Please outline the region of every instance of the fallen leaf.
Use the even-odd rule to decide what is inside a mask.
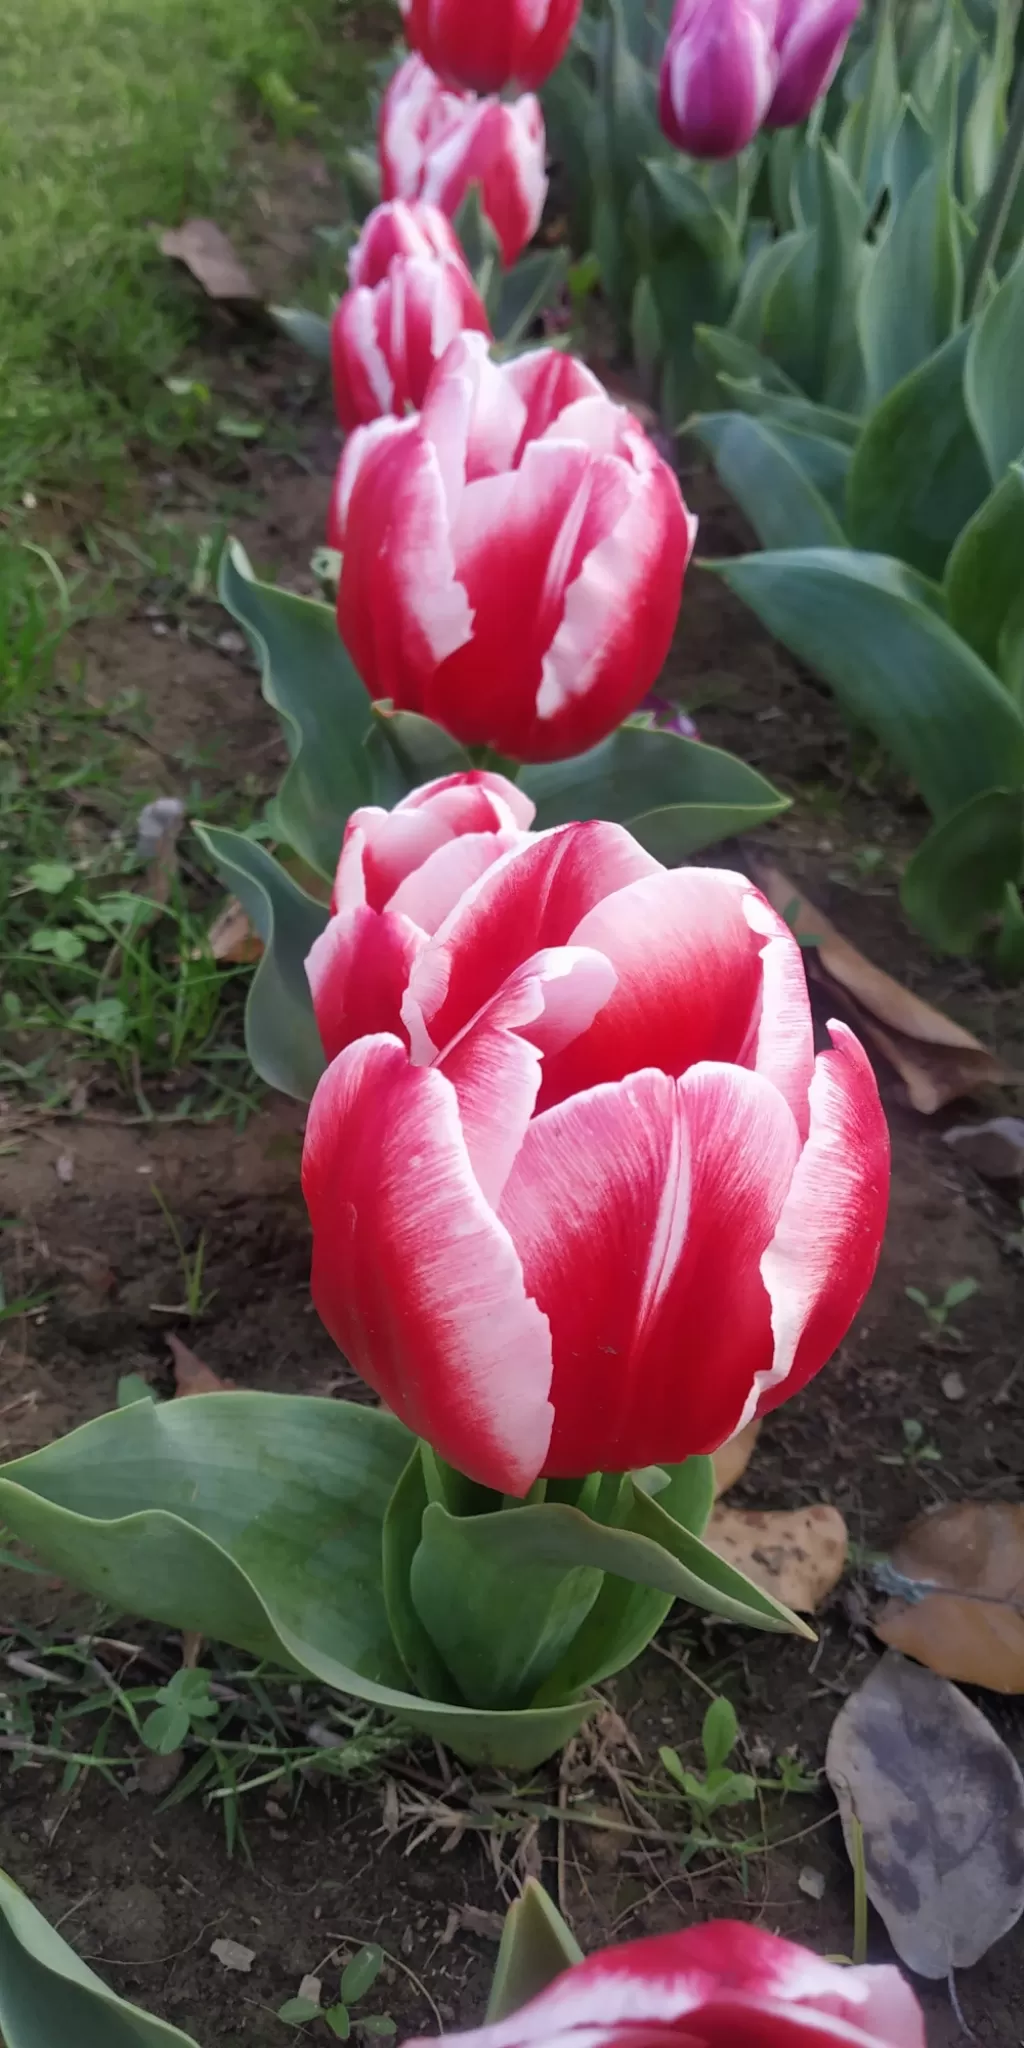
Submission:
[[[716,1500],[737,1483],[748,1467],[761,1427],[761,1418],[755,1417],[735,1436],[713,1453],[714,1487]]]
[[[891,1552],[884,1575],[888,1584],[894,1572],[906,1585],[905,1597],[891,1597],[872,1625],[880,1638],[943,1676],[1004,1693],[1024,1693],[1024,1507],[998,1502],[961,1502],[924,1515],[910,1525]]]
[[[224,905],[211,924],[207,936],[208,947],[214,961],[221,963],[252,964],[260,958],[264,950],[263,943],[253,928],[246,912],[238,900],[232,897]]]
[[[796,1510],[757,1511],[718,1506],[714,1510],[703,1539],[719,1556],[746,1574],[754,1583],[797,1612],[813,1613],[840,1580],[845,1566],[848,1544],[847,1527],[840,1513],[832,1506],[821,1504]]]
[[[230,1392],[235,1390],[234,1382],[222,1379],[179,1339],[174,1335],[168,1335],[166,1341],[174,1362],[174,1374],[177,1399],[201,1394]]]
[[[819,1870],[811,1866],[804,1866],[800,1871],[797,1879],[798,1887],[805,1895],[819,1902],[823,1899],[825,1891],[825,1881],[824,1874]]]
[[[225,1969],[247,1975],[251,1970],[256,1958],[255,1953],[236,1941],[226,1938],[220,1938],[211,1945],[210,1953],[218,1960]]]
[[[208,297],[216,301],[261,303],[261,296],[227,237],[214,221],[202,218],[191,218],[178,229],[165,230],[161,236],[160,247],[163,254],[181,261],[202,286]]]
[[[804,938],[808,971],[841,992],[860,1030],[896,1070],[905,1083],[912,1106],[921,1114],[932,1115],[951,1101],[1007,1078],[999,1061],[977,1038],[866,959],[781,871],[767,863],[751,863],[754,879],[777,911],[784,916],[798,938]]]
[[[898,1955],[910,1969],[929,1979],[946,1978],[953,1969],[973,1966],[1024,1911],[1024,1778],[1010,1751],[976,1707],[952,1684],[890,1650],[839,1712],[829,1738],[825,1769],[839,1804],[848,1854],[856,1864],[863,1857],[867,1894],[881,1916]]]
[[[1011,1180],[1024,1176],[1024,1119],[1004,1115],[976,1125],[955,1127],[944,1133],[944,1143],[984,1177],[995,1180]]]
[[[322,1983],[319,1977],[312,1975],[306,1975],[301,1981],[298,1993],[298,1998],[317,2007],[321,2005],[322,1993]]]

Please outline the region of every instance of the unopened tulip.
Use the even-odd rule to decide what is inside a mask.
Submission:
[[[400,0],[407,42],[447,83],[464,90],[492,94],[513,83],[533,90],[542,84],[561,60],[567,50],[583,0]]]
[[[530,799],[500,774],[473,770],[423,784],[389,811],[376,807],[359,808],[348,820],[331,901],[331,919],[305,962],[320,1035],[328,1060],[362,1035],[385,1030],[405,1036],[401,1007],[411,968],[420,951],[468,887],[505,852],[522,841],[532,823],[535,809]]]
[[[741,1922],[712,1922],[600,1952],[558,1976],[548,1988],[506,2020],[452,2037],[460,2048],[606,2048],[753,2048],[926,2048],[923,2013],[913,1991],[893,1965],[842,1967],[761,1929]],[[429,2048],[423,2041],[407,2043],[405,2048]]]
[[[860,0],[780,0],[775,39],[778,71],[775,91],[766,116],[766,125],[774,129],[803,122],[831,84],[839,65],[860,6]]]
[[[396,201],[383,205],[371,215],[349,260],[351,287],[335,310],[331,332],[332,373],[339,423],[348,431],[386,414],[402,415],[421,406],[433,369],[454,337],[465,329],[491,334],[487,314],[447,217],[433,206]]]
[[[801,949],[787,926],[745,877],[710,869],[663,869],[623,828],[594,820],[533,835],[488,867],[416,956],[402,1003],[404,1034],[381,1032],[352,1042],[322,1077],[310,1109],[302,1177],[313,1228],[313,1296],[322,1319],[352,1365],[401,1419],[458,1470],[499,1491],[524,1496],[539,1476],[563,1478],[677,1463],[713,1449],[805,1385],[845,1336],[874,1276],[890,1184],[888,1135],[871,1066],[856,1037],[840,1022],[817,1059]]]
[[[479,186],[482,210],[495,228],[505,266],[511,268],[539,226],[547,192],[545,128],[539,101],[530,93],[511,103],[448,91],[418,55],[403,63],[385,93],[380,116],[379,147],[384,199],[426,200],[453,219],[473,185]]]
[[[750,144],[765,119],[775,90],[777,71],[774,36],[779,0],[679,0],[669,32],[661,70],[660,115],[662,130],[677,147],[699,158],[730,158]]]
[[[434,374],[420,415],[403,421],[381,419],[350,438],[338,471],[328,539],[343,555],[338,614],[341,635],[370,694],[432,718],[466,745],[487,745],[524,762],[564,758],[593,746],[638,706],[663,666],[678,614],[683,577],[696,532],[673,474],[629,410],[613,402],[585,366],[561,351],[539,350],[496,366],[482,337],[466,333],[453,343]]]

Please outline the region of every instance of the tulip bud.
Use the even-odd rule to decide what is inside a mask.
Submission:
[[[583,0],[400,0],[406,38],[411,49],[419,53],[448,85],[475,92],[494,93],[513,83],[536,90],[565,56]]]
[[[776,89],[764,121],[771,128],[787,127],[804,121],[830,85],[840,64],[861,0],[780,0],[775,39],[778,67]]]
[[[491,363],[483,337],[466,333],[453,343],[435,371],[420,416],[400,422],[383,418],[352,436],[341,459],[331,512],[328,544],[343,554],[338,616],[341,635],[371,695],[429,716],[466,745],[489,745],[521,761],[562,759],[596,744],[639,704],[663,666],[677,618],[684,572],[697,533],[674,476],[628,409],[614,403],[586,367],[561,351],[538,350],[499,365]]]
[[[760,128],[775,91],[777,69],[773,36],[779,0],[679,0],[669,34],[661,70],[660,115],[662,130],[677,147],[699,158],[730,158],[746,148]]]
[[[547,192],[545,128],[539,101],[531,94],[510,103],[447,91],[423,59],[413,55],[399,68],[384,97],[379,123],[379,150],[384,198],[425,199],[453,219],[473,185],[479,186],[482,209],[496,231],[504,265],[511,268],[539,226]]]
[[[491,335],[487,314],[447,218],[435,207],[398,202],[382,205],[370,216],[348,262],[351,287],[334,312],[331,335],[332,372],[338,421],[348,431],[388,413],[400,416],[421,407],[433,369],[451,341],[465,328]]]

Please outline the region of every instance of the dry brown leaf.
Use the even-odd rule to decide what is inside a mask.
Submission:
[[[208,945],[214,961],[222,963],[251,964],[260,958],[264,950],[263,943],[253,928],[246,912],[237,898],[231,898],[224,905],[211,924],[208,934]]]
[[[210,1952],[221,1964],[227,1970],[248,1975],[256,1959],[256,1953],[230,1938],[220,1938],[211,1944]]]
[[[796,1612],[813,1613],[837,1584],[845,1567],[848,1543],[846,1523],[833,1506],[822,1504],[790,1511],[758,1511],[716,1506],[703,1538],[709,1547],[759,1586]]]
[[[211,219],[191,218],[179,228],[164,231],[160,241],[161,253],[183,262],[211,299],[217,301],[261,303],[261,296],[226,235]]]
[[[807,966],[840,991],[864,1036],[883,1054],[905,1082],[912,1106],[925,1116],[934,1114],[948,1103],[1007,1077],[997,1058],[977,1038],[866,959],[780,869],[757,861],[751,865],[755,881],[798,937],[817,942],[806,947]]]
[[[1024,1507],[998,1502],[961,1502],[924,1515],[910,1526],[890,1554],[890,1566],[910,1584],[907,1598],[891,1598],[874,1623],[875,1631],[886,1644],[920,1661],[943,1677],[1006,1693],[1024,1693]]]
[[[176,1397],[180,1398],[209,1393],[223,1393],[237,1390],[232,1381],[222,1379],[179,1339],[174,1335],[168,1335],[166,1341],[173,1357]]]
[[[747,1469],[761,1428],[761,1418],[755,1417],[735,1436],[713,1453],[714,1484],[716,1500],[737,1483]]]

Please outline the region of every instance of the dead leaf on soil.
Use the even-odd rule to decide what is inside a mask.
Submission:
[[[998,1502],[962,1502],[922,1516],[909,1527],[890,1553],[889,1564],[908,1583],[907,1596],[890,1598],[873,1625],[881,1640],[945,1677],[1005,1693],[1024,1693],[1024,1507]]]
[[[263,943],[253,928],[246,912],[238,899],[230,898],[224,905],[212,922],[208,934],[208,946],[214,961],[219,963],[250,964],[258,960],[264,951]]]
[[[905,1081],[911,1105],[921,1114],[932,1115],[950,1102],[1007,1078],[1000,1062],[972,1034],[904,987],[860,953],[782,871],[767,863],[752,862],[752,876],[777,911],[784,916],[798,938],[817,942],[804,950],[808,966],[824,983],[841,991],[858,1027]]]
[[[994,1180],[1012,1180],[1024,1176],[1024,1119],[1010,1116],[1000,1116],[979,1124],[954,1127],[944,1133],[944,1143],[984,1177]]]
[[[711,1549],[758,1585],[797,1612],[813,1613],[840,1580],[845,1566],[848,1544],[847,1527],[840,1513],[832,1506],[820,1504],[791,1511],[757,1511],[718,1506],[713,1512],[704,1539]]]
[[[210,1952],[221,1964],[227,1970],[245,1974],[250,1972],[256,1959],[255,1953],[236,1941],[222,1937],[211,1944]]]
[[[736,1435],[712,1454],[715,1496],[716,1500],[735,1485],[745,1473],[750,1462],[761,1427],[761,1418],[755,1417]]]
[[[226,1393],[236,1390],[235,1383],[221,1378],[179,1339],[174,1335],[168,1335],[166,1341],[174,1362],[174,1374],[177,1398],[212,1393]]]
[[[858,1862],[860,1825],[867,1894],[884,1921],[896,1952],[909,1969],[934,1980],[974,1964],[1024,1913],[1024,1778],[1010,1751],[976,1707],[954,1685],[890,1650],[837,1716],[828,1743],[825,1769],[839,1804],[848,1854]]]
[[[191,218],[178,229],[167,229],[161,234],[160,245],[162,253],[183,263],[200,284],[208,297],[216,301],[261,303],[261,298],[247,270],[224,232],[211,219]]]

